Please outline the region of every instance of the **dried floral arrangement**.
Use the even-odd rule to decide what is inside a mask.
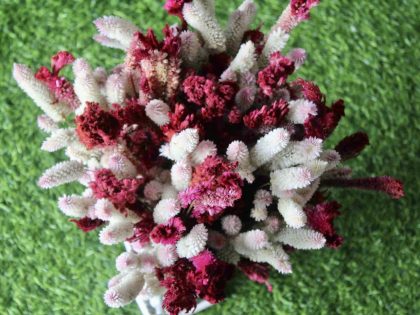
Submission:
[[[333,221],[339,214],[340,203],[327,199],[327,192],[332,186],[381,191],[396,199],[403,196],[402,182],[390,177],[351,178],[351,169],[341,163],[357,156],[369,143],[366,133],[358,132],[343,139],[333,148],[324,148],[324,142],[332,133],[344,115],[344,103],[340,99],[327,106],[325,97],[315,83],[299,78],[292,81],[288,78],[305,63],[306,53],[302,48],[291,49],[287,54],[283,51],[292,30],[301,22],[309,18],[309,12],[320,0],[292,0],[267,35],[250,27],[257,9],[252,0],[246,0],[230,16],[226,28],[222,29],[215,17],[214,0],[167,0],[164,8],[180,18],[180,25],[165,26],[162,40],[158,40],[153,30],[143,32],[130,22],[111,15],[94,21],[99,33],[93,38],[104,46],[123,50],[126,55],[122,62],[108,72],[103,68],[92,69],[85,59],[76,59],[68,52],[61,51],[52,57],[51,68],[41,67],[35,74],[25,65],[15,64],[13,74],[18,84],[45,113],[38,117],[39,128],[49,134],[40,149],[50,152],[64,149],[69,159],[48,169],[38,181],[40,187],[48,189],[76,180],[86,187],[83,195],[65,195],[58,200],[58,207],[84,232],[100,229],[99,241],[106,245],[125,243],[127,250],[115,259],[118,274],[109,281],[104,300],[111,307],[121,307],[137,299],[147,300],[155,296],[163,296],[163,307],[171,314],[194,310],[198,298],[217,304],[225,298],[224,288],[236,269],[271,290],[269,279],[270,267],[284,275],[292,272],[289,256],[292,251],[339,247],[344,239],[334,230]],[[61,68],[73,64],[74,84],[60,74]]]

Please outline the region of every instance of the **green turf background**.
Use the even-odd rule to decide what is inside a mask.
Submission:
[[[294,273],[290,276],[273,275],[273,294],[269,294],[264,288],[239,277],[230,288],[231,298],[204,314],[420,314],[419,278],[420,260],[418,195],[419,187],[419,80],[420,40],[418,35],[420,10],[418,0],[325,0],[313,12],[311,20],[299,26],[293,34],[289,46],[305,47],[309,54],[307,63],[299,74],[318,83],[331,101],[341,96],[347,103],[346,117],[331,140],[335,141],[357,130],[368,131],[372,145],[356,160],[351,162],[357,175],[389,174],[405,181],[407,197],[398,202],[377,194],[345,191],[334,194],[343,204],[343,214],[337,226],[347,240],[341,249],[293,254]],[[116,1],[0,0],[0,244],[0,314],[140,314],[134,304],[120,310],[108,310],[101,300],[107,280],[115,273],[113,260],[122,248],[100,246],[95,232],[87,235],[80,232],[57,210],[55,200],[61,193],[74,191],[74,187],[69,186],[51,191],[42,191],[34,184],[42,171],[60,159],[61,154],[51,155],[39,150],[44,135],[36,128],[36,116],[41,112],[17,87],[11,76],[12,62],[20,62],[34,67],[49,64],[49,57],[57,51],[65,49],[88,59],[94,66],[105,65],[109,67],[121,62],[121,52],[102,47],[90,39],[95,31],[90,21],[105,14],[129,18],[143,29],[150,27],[161,29],[167,16],[161,8],[162,0]],[[266,30],[281,12],[287,0],[256,0],[259,10],[258,21],[262,21]],[[217,10],[221,20],[226,21],[228,9],[233,9],[240,1],[217,1]]]

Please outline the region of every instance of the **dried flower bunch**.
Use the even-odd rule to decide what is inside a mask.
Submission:
[[[153,30],[144,32],[128,21],[110,15],[94,21],[99,33],[93,38],[102,45],[123,50],[126,55],[124,61],[108,72],[103,68],[92,69],[85,59],[75,59],[70,53],[61,51],[52,57],[51,68],[41,67],[35,74],[25,65],[15,64],[13,74],[18,84],[45,113],[37,118],[40,129],[49,134],[41,148],[50,153],[64,148],[69,160],[49,168],[38,181],[39,187],[50,188],[77,180],[87,188],[82,195],[65,195],[59,199],[58,206],[84,232],[100,229],[99,241],[106,246],[126,242],[128,250],[116,258],[117,275],[110,280],[104,298],[109,307],[122,307],[137,298],[146,299],[163,294],[163,306],[171,314],[194,309],[198,297],[215,304],[225,298],[224,289],[236,267],[252,280],[272,288],[268,280],[270,267],[285,275],[292,272],[289,254],[295,251],[341,246],[343,239],[334,229],[333,221],[339,214],[340,203],[326,199],[326,193],[332,186],[383,191],[395,199],[403,196],[402,182],[390,177],[351,178],[351,169],[341,163],[358,155],[369,142],[366,133],[358,132],[343,139],[333,148],[324,148],[324,142],[332,133],[344,115],[344,103],[340,99],[327,106],[325,97],[315,83],[300,78],[288,79],[306,60],[306,51],[300,48],[283,51],[292,30],[301,22],[309,18],[309,12],[320,0],[292,0],[267,35],[250,26],[256,13],[256,7],[252,0],[246,0],[231,14],[225,30],[217,22],[213,0],[167,0],[165,10],[181,19],[180,26],[165,26],[162,40],[158,40]],[[72,63],[75,79],[73,83],[59,74],[61,69]]]

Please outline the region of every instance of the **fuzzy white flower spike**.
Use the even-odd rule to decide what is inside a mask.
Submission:
[[[193,227],[188,235],[180,239],[177,244],[177,252],[180,258],[191,258],[197,255],[204,250],[207,242],[208,236],[208,232],[206,227],[202,224],[198,224]]]

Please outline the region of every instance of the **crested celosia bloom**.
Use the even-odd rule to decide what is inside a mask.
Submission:
[[[390,176],[351,178],[351,170],[342,163],[357,156],[369,143],[368,136],[361,131],[347,136],[334,147],[328,147],[325,142],[344,116],[344,101],[338,100],[327,106],[326,97],[315,83],[292,75],[305,63],[307,52],[301,48],[284,49],[293,29],[310,17],[310,11],[320,0],[292,0],[267,34],[250,26],[257,12],[253,0],[245,0],[230,16],[225,28],[217,21],[213,0],[167,0],[164,6],[168,13],[180,17],[180,24],[163,28],[163,39],[159,41],[153,30],[142,30],[129,21],[110,16],[97,19],[94,23],[98,30],[95,40],[103,45],[122,50],[120,62],[113,69],[91,68],[87,61],[62,50],[52,57],[50,68],[42,66],[34,73],[25,65],[14,64],[13,75],[19,85],[44,112],[37,120],[40,129],[49,134],[40,149],[51,152],[63,149],[69,160],[54,165],[41,176],[38,185],[46,189],[77,181],[86,188],[81,195],[66,195],[59,198],[58,207],[84,232],[99,230],[99,241],[106,245],[125,243],[127,250],[116,259],[118,274],[109,281],[104,300],[111,307],[121,307],[133,301],[163,297],[162,306],[172,315],[195,309],[198,298],[216,304],[225,298],[225,288],[236,267],[251,280],[265,285],[270,292],[269,272],[271,268],[284,275],[292,272],[291,257],[293,250],[339,248],[344,239],[334,226],[334,220],[346,210],[336,200],[328,200],[328,190],[337,187],[381,191],[396,199],[404,195],[402,183]],[[75,79],[73,83],[59,74],[64,66],[72,66]]]

